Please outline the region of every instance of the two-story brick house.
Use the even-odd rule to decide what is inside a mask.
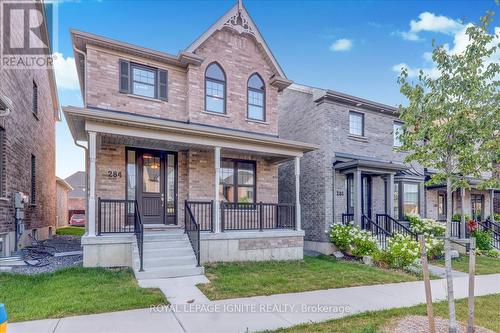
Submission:
[[[315,145],[281,139],[278,132],[278,97],[290,83],[243,5],[239,2],[179,55],[172,55],[75,30],[71,32],[81,87],[85,107],[63,107],[74,141],[87,141],[88,207],[88,231],[82,240],[85,266],[134,266],[138,271],[142,254],[145,272],[137,272],[138,276],[170,276],[196,274],[203,270],[196,267],[196,259],[202,262],[239,260],[290,259],[302,258],[303,236],[300,225],[300,206],[298,198],[299,161],[303,153],[315,149]],[[291,180],[297,186],[297,197],[278,205],[278,164],[290,160],[296,167]]]
[[[402,222],[406,214],[413,213],[438,220],[442,219],[446,211],[445,189],[441,186],[425,187],[425,181],[431,174],[417,163],[404,164],[405,153],[396,149],[400,146],[397,134],[402,125],[397,108],[334,91],[294,84],[284,90],[279,99],[280,119],[279,137],[318,144],[320,148],[307,154],[301,161],[301,181],[300,188],[302,219],[302,227],[305,232],[305,249],[329,253],[333,250],[326,233],[332,223],[353,221],[364,227],[371,223],[383,226],[392,219]],[[479,191],[471,180],[471,189],[454,191],[453,212],[483,218],[491,214],[492,191]],[[280,168],[280,200],[287,202],[296,194],[289,180],[293,172],[293,166],[286,162]],[[466,226],[463,220],[460,225],[454,223],[454,236],[462,236]],[[465,202],[463,213],[461,202]]]
[[[55,232],[56,222],[55,208],[56,204],[55,145],[55,126],[60,117],[55,78],[53,69],[24,66],[13,67],[8,62],[0,62],[0,257],[12,255],[12,252],[27,244],[31,244],[30,236],[40,239],[45,239]],[[33,31],[47,47],[43,54],[48,57],[51,53],[45,17],[36,15]],[[22,204],[22,214],[19,214],[16,224],[15,199],[16,194],[21,194],[28,201]],[[23,35],[14,32],[11,36],[13,45],[23,45]],[[37,1],[32,9],[44,13],[43,3]],[[12,22],[11,26],[19,26],[19,14],[12,17],[17,23]]]

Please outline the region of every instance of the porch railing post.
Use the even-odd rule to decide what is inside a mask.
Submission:
[[[262,202],[260,202],[258,208],[259,206],[259,227],[260,231],[263,231],[263,207],[264,207]]]
[[[221,202],[220,205],[220,214],[221,228],[221,232],[224,232],[225,228],[225,206],[224,202]]]
[[[102,224],[101,217],[101,199],[102,198],[98,197],[98,216],[97,220],[98,228],[98,235],[101,235],[101,222]]]
[[[215,231],[214,228],[214,200],[211,200],[210,205],[210,224],[211,232],[213,233]]]

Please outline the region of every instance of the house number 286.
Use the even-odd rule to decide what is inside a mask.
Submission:
[[[122,176],[122,172],[120,171],[112,170],[108,170],[107,172],[107,176],[111,178],[121,178]]]

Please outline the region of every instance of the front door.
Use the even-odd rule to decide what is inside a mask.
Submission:
[[[471,206],[472,218],[477,221],[482,221],[483,215],[483,203],[484,205],[483,199],[483,195],[477,194],[471,194]]]
[[[175,153],[171,153],[156,151],[137,151],[137,197],[143,223],[146,224],[177,224],[177,211],[176,207],[177,197],[177,157]]]

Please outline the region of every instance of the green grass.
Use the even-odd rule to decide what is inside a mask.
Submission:
[[[58,318],[72,315],[89,314],[140,308],[144,308],[157,304],[166,304],[166,300],[159,289],[142,289],[138,285],[130,269],[121,269],[87,268],[75,267],[54,272],[30,276],[6,273],[0,273],[0,303],[4,303],[8,312],[9,322],[49,318]]]
[[[476,275],[500,273],[500,258],[495,258],[480,256],[476,256]],[[452,268],[457,271],[468,272],[469,270],[469,256],[459,256],[461,257],[452,260]],[[444,266],[444,259],[441,259],[434,262],[436,265]]]
[[[79,236],[83,236],[85,232],[85,227],[71,226],[67,226],[69,227],[62,227],[57,229],[56,232],[57,235],[64,235]]]
[[[366,333],[381,332],[383,328],[399,317],[403,317],[407,315],[426,315],[426,309],[425,305],[420,305],[414,307],[363,313],[335,320],[328,321],[316,324],[306,324],[284,329],[273,331],[275,333],[345,333],[347,332]],[[478,297],[475,298],[475,323],[476,325],[488,328],[496,332],[500,332],[500,316],[498,316],[498,310],[500,307],[500,294]],[[463,299],[456,302],[457,318],[465,324],[467,320],[467,300]],[[447,318],[447,302],[441,302],[434,305],[434,315],[440,317]]]
[[[222,263],[206,266],[206,275],[212,283],[197,285],[207,297],[212,300],[296,292],[386,283],[417,281],[417,277],[394,270],[385,270],[352,262],[338,261],[326,256],[318,257],[304,257],[304,261],[278,261],[231,263]]]

